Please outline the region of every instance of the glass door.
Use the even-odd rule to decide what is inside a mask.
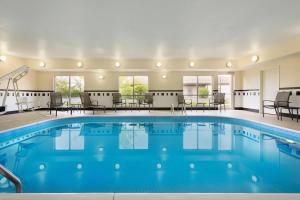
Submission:
[[[69,102],[70,87],[69,86],[70,81],[69,76],[56,76],[55,79],[54,88],[55,86],[55,92],[60,92],[62,94],[63,102]]]
[[[84,77],[82,76],[56,76],[54,82],[55,91],[61,93],[63,98],[63,102],[70,104],[75,104],[81,103],[79,94],[84,91]]]
[[[222,93],[225,93],[225,105],[227,108],[231,108],[232,106],[232,75],[218,75],[218,91]]]

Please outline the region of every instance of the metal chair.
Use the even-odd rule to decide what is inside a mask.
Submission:
[[[113,101],[112,99],[113,103],[113,107],[115,108],[115,113],[116,111],[116,109],[119,104],[121,106],[121,109],[124,104],[126,107],[126,99],[122,99],[122,97],[121,93],[113,93],[112,95],[113,97]]]
[[[62,94],[59,92],[51,92],[50,95],[50,102],[48,102],[49,112],[50,110],[50,116],[51,114],[52,109],[54,109],[56,111],[56,115],[57,117],[57,113],[58,109],[63,109],[64,103],[62,99]]]
[[[209,101],[209,107],[210,109],[212,104],[215,109],[216,105],[217,107],[220,106],[220,112],[222,109],[222,104],[225,111],[226,110],[225,105],[225,93],[221,93],[217,92],[218,93],[213,94],[213,98],[210,100]]]
[[[100,109],[104,111],[105,114],[106,108],[104,105],[100,105],[99,106],[98,101],[91,101],[89,94],[86,92],[82,92],[84,93],[80,93],[80,97],[82,106],[84,110],[89,109],[93,110],[93,115],[95,112],[95,110],[100,110]]]
[[[143,100],[142,98],[139,102],[139,109],[140,111],[140,107],[142,104],[145,108],[148,104],[149,111],[150,113],[150,108],[152,107],[153,109],[153,94],[151,93],[146,93]]]
[[[181,107],[183,111],[186,105],[191,107],[191,111],[192,109],[192,100],[190,99],[185,99],[184,95],[181,93],[179,93],[177,97],[178,99],[178,103],[177,108],[179,109],[181,105]]]
[[[291,92],[285,91],[281,91],[283,92],[278,92],[276,96],[275,101],[269,100],[263,100],[262,105],[262,110],[263,118],[265,114],[271,114],[269,113],[265,113],[265,108],[270,109],[274,109],[278,120],[279,120],[279,116],[280,117],[282,121],[282,109],[287,109],[291,115],[290,106],[289,104],[292,103],[288,100],[290,100]],[[266,104],[267,102],[273,104]]]

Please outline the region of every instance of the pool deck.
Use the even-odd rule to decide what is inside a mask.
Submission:
[[[251,120],[281,127],[286,128],[293,130],[300,131],[300,122],[298,123],[290,118],[284,117],[282,121],[281,120],[277,120],[276,116],[271,115],[267,115],[263,118],[261,114],[247,111],[234,110],[218,111],[204,111],[206,112],[198,111],[188,111],[183,115],[181,111],[177,111],[173,114],[169,111],[160,111],[154,110],[150,112],[143,110],[145,111],[118,111],[116,112],[112,111],[108,111],[104,114],[102,111],[95,113],[95,116],[181,116],[185,115],[190,116],[222,116],[238,118],[242,119]],[[92,115],[91,111],[82,112],[76,111],[71,115],[66,112],[59,112],[57,117],[52,112],[51,116],[48,111],[36,111],[34,112],[29,112],[14,114],[0,116],[0,131],[2,131],[19,127],[29,124],[46,120],[51,119],[57,118],[61,118],[73,116],[81,116]]]

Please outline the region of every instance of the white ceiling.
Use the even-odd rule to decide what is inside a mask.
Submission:
[[[194,58],[226,58],[242,56],[272,44],[300,34],[300,0],[0,0],[0,51],[10,54],[21,56],[37,58],[51,57],[70,58]]]

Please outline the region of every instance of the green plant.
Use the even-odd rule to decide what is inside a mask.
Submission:
[[[208,98],[209,94],[208,88],[203,87],[199,87],[198,90],[198,96],[201,98]]]

